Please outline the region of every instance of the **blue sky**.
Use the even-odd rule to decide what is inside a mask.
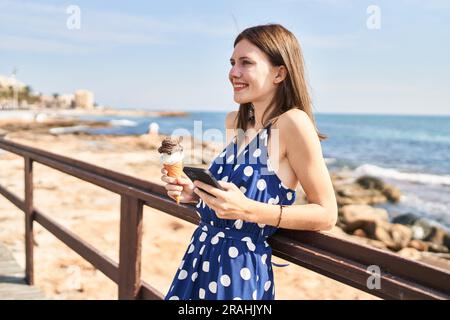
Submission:
[[[327,113],[422,114],[450,114],[450,0],[398,0],[392,1],[336,0],[307,0],[171,1],[0,1],[0,74],[9,75],[14,67],[18,68],[18,78],[44,94],[70,93],[82,87],[92,90],[98,103],[119,108],[145,108],[150,109],[227,111],[237,109],[227,77],[234,38],[243,29],[253,25],[273,22],[283,24],[297,36],[303,48],[314,105],[314,112]],[[66,10],[69,5],[78,5],[81,11],[81,30],[70,30],[65,26],[69,15]],[[370,15],[366,11],[369,5],[377,5],[381,11],[380,29],[372,30],[367,28],[366,22]]]

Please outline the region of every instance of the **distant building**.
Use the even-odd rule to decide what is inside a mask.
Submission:
[[[91,91],[82,89],[78,90],[73,94],[63,94],[55,93],[52,95],[46,95],[39,93],[33,92],[30,87],[15,78],[15,75],[8,77],[0,75],[0,110],[5,109],[25,108],[34,107],[43,108],[66,109],[73,108],[92,109],[96,106],[94,103],[94,95]]]
[[[74,94],[61,94],[63,95],[59,95],[57,101],[58,99],[58,107],[66,109],[71,108],[74,106],[75,97]]]
[[[85,90],[77,90],[74,96],[75,106],[81,108],[90,109],[94,108],[94,95],[91,91]]]

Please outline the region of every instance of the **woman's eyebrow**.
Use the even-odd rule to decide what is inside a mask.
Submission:
[[[251,59],[245,56],[242,57],[241,57],[237,60],[249,59]],[[234,59],[232,58],[230,58],[230,61],[234,61]]]

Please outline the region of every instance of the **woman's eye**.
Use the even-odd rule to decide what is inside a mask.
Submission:
[[[243,64],[252,64],[248,61],[243,61]]]

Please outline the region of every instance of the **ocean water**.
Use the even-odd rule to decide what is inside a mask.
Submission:
[[[401,202],[395,205],[383,205],[393,216],[403,213],[412,212],[450,228],[450,116],[416,116],[380,115],[322,114],[315,114],[318,130],[329,137],[320,143],[329,170],[346,170],[355,177],[367,174],[378,177],[400,188],[403,194]],[[171,134],[176,130],[184,129],[198,139],[218,141],[207,132],[221,132],[224,138],[224,126],[225,112],[192,112],[186,117],[167,117],[151,118],[139,117],[87,116],[82,118],[109,121],[116,125],[106,129],[89,129],[91,134],[142,134],[147,132],[150,122],[156,122],[160,125],[160,133]]]

